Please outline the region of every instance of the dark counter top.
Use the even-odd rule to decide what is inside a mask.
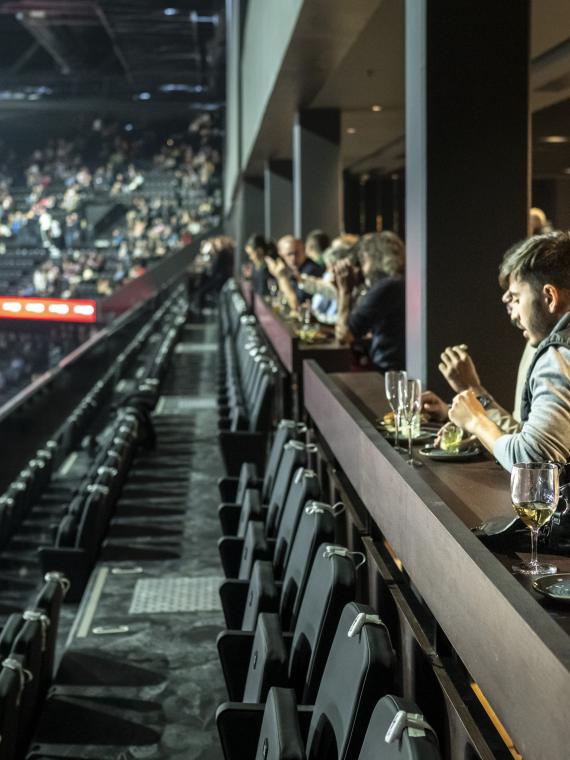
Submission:
[[[561,706],[570,700],[570,609],[551,606],[531,592],[509,570],[514,557],[493,555],[470,531],[483,519],[511,512],[508,475],[490,457],[467,463],[444,463],[425,460],[425,467],[411,468],[377,430],[376,419],[387,411],[383,378],[375,373],[347,373],[327,375],[313,362],[304,363],[304,400],[306,409],[320,435],[383,535],[393,548],[417,589],[471,674],[489,700],[525,758],[563,757],[570,740],[570,727]],[[551,558],[561,571],[570,571],[569,558]]]

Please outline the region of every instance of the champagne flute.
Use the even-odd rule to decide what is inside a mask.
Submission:
[[[413,433],[413,423],[415,415],[420,413],[421,405],[421,395],[422,393],[421,380],[405,378],[400,380],[399,387],[399,397],[400,407],[408,426],[408,464],[413,465],[422,466],[422,463],[414,460],[412,447]]]
[[[523,562],[512,566],[513,571],[527,575],[547,575],[556,573],[557,569],[554,565],[539,563],[537,552],[539,529],[549,521],[556,509],[559,498],[559,469],[556,464],[550,463],[535,462],[514,464],[511,474],[511,498],[514,510],[522,521],[531,530],[531,558],[529,562]]]
[[[399,450],[400,407],[399,402],[399,385],[401,380],[407,380],[407,375],[406,371],[389,371],[385,373],[385,393],[388,402],[394,415],[395,429],[395,448]]]

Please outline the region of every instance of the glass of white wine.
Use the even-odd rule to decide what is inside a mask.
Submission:
[[[405,381],[407,378],[407,373],[404,371],[387,371],[385,374],[385,390],[386,398],[394,415],[395,435],[394,440],[395,448],[399,450],[400,407],[399,404],[399,387],[400,381]]]
[[[513,571],[527,575],[547,575],[556,573],[557,569],[554,565],[539,563],[537,553],[539,529],[549,521],[556,509],[559,498],[559,468],[555,463],[516,463],[511,470],[511,496],[513,507],[518,516],[531,532],[531,558],[529,562],[524,562],[513,565]]]
[[[413,436],[413,426],[414,416],[420,413],[422,388],[420,379],[400,379],[398,391],[400,412],[403,416],[408,425],[408,455],[407,464],[421,467],[422,463],[414,459],[412,446]]]

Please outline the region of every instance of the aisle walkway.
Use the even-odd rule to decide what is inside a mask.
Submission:
[[[65,735],[67,747],[58,746],[58,754],[70,757],[218,760],[221,756],[214,719],[215,708],[225,695],[215,644],[216,634],[224,626],[217,590],[221,574],[216,543],[219,533],[216,480],[222,469],[217,443],[214,385],[217,343],[215,324],[188,325],[176,349],[154,417],[157,435],[157,449],[138,454],[120,499],[101,560],[94,573],[75,624],[57,679],[59,695],[44,714],[36,740],[53,745],[43,753],[47,754]]]

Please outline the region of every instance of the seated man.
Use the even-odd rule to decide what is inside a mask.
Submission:
[[[478,397],[484,396],[487,416],[506,433],[517,432],[520,419],[520,407],[523,389],[531,362],[536,349],[527,342],[518,368],[513,411],[512,415],[497,403],[482,384],[466,345],[458,345],[446,348],[442,354],[439,369],[456,394],[471,388]],[[509,282],[512,265],[511,255],[521,245],[518,243],[506,252],[499,270],[499,284],[503,291],[502,301],[513,326],[517,326],[512,317],[512,309]],[[435,420],[444,421],[448,419],[449,406],[435,394],[429,390],[422,393],[423,411]]]
[[[522,396],[520,425],[512,421],[515,432],[506,434],[488,415],[473,389],[463,391],[454,398],[448,417],[467,432],[475,434],[506,470],[511,470],[514,463],[551,460],[565,462],[570,459],[570,234],[560,232],[531,237],[506,254],[504,265],[510,270],[508,294],[511,302],[511,316],[517,327],[522,330],[526,339],[537,349],[531,363]]]
[[[353,306],[352,299],[357,272],[346,258],[335,266],[335,275],[338,292],[338,311],[335,332],[338,342],[351,344],[371,331],[372,337],[370,357],[376,369],[382,372],[403,369],[405,364],[405,286],[402,274],[404,269],[404,245],[398,236],[391,232],[367,234],[361,241],[360,257],[362,274],[369,288],[367,293]]]
[[[269,288],[268,283],[270,275],[265,262],[265,258],[269,255],[270,248],[263,235],[259,233],[254,233],[247,241],[245,247],[246,254],[251,263],[250,281],[251,281],[253,292],[264,297],[269,294]]]
[[[295,238],[290,234],[281,238],[276,245],[281,261],[272,261],[266,256],[266,263],[270,273],[276,280],[281,291],[286,298],[292,311],[297,311],[299,304],[310,299],[312,295],[302,289],[301,275],[320,277],[324,274],[324,268],[307,257],[303,241]]]

